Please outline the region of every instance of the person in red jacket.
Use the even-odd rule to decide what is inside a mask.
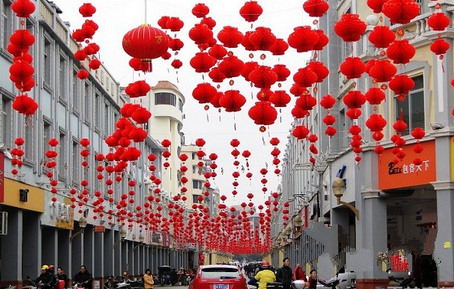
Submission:
[[[293,271],[293,280],[302,280],[306,281],[306,277],[305,273],[300,265],[301,264],[297,264],[297,265]]]

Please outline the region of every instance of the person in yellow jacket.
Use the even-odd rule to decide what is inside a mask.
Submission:
[[[150,268],[149,270],[148,268],[145,272],[143,279],[144,284],[144,288],[146,289],[153,288],[154,286],[154,281],[151,272]]]
[[[276,277],[274,273],[274,272],[269,269],[270,267],[269,263],[267,261],[263,261],[261,266],[263,270],[258,272],[255,276],[255,279],[259,282],[259,286],[258,289],[266,289],[267,285],[267,283],[275,282],[276,281]]]

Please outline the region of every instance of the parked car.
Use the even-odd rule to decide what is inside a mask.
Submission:
[[[247,289],[247,283],[246,279],[244,275],[237,266],[227,265],[207,265],[205,266],[200,266],[194,279],[189,285],[189,289]]]

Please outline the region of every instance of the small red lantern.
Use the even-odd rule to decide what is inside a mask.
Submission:
[[[386,82],[390,81],[392,77],[396,74],[397,70],[397,69],[390,61],[385,59],[386,60],[378,60],[374,61],[372,66],[370,67],[369,71],[369,75],[373,78],[378,82]]]
[[[335,33],[339,36],[346,42],[354,42],[360,40],[361,36],[365,31],[367,26],[363,21],[359,19],[359,15],[357,14],[346,13],[342,15],[340,20],[334,25],[334,29]]]
[[[374,13],[380,13],[382,11],[382,7],[385,2],[389,0],[367,0],[367,5],[372,9]]]
[[[393,60],[394,64],[407,64],[410,60],[415,54],[416,50],[413,45],[410,44],[408,40],[404,39],[405,40],[396,40],[392,43],[389,46],[386,51],[386,54],[389,58]]]
[[[222,30],[219,32],[217,36],[219,40],[223,43],[225,47],[232,48],[236,48],[242,41],[244,36],[243,35],[238,29],[238,28],[230,26],[224,26]]]
[[[263,12],[263,10],[261,6],[255,1],[247,1],[240,9],[240,15],[248,22],[255,22]]]
[[[430,49],[434,54],[439,55],[440,55],[441,58],[443,54],[445,54],[450,47],[450,44],[443,39],[437,39],[430,45]]]
[[[202,3],[199,3],[195,5],[192,10],[192,14],[198,18],[202,18],[209,14],[209,7]]]
[[[254,123],[260,125],[270,125],[274,123],[277,117],[277,112],[275,108],[273,107],[269,101],[259,101],[261,102],[256,102],[254,106],[251,107],[248,113],[249,117],[254,120]]]
[[[314,49],[314,47],[318,42],[320,37],[318,33],[309,26],[300,26],[294,28],[294,32],[291,33],[288,38],[288,44],[299,52],[307,52]]]
[[[428,18],[427,24],[435,31],[443,31],[448,27],[450,23],[450,19],[442,12],[434,13],[434,14]]]
[[[233,112],[240,111],[242,107],[246,102],[246,98],[242,95],[236,90],[229,90],[224,93],[224,94],[219,100],[219,104],[223,107],[224,107],[227,112]]]

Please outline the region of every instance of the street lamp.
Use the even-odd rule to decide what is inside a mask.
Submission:
[[[335,178],[332,184],[333,193],[337,199],[337,203],[338,205],[340,204],[344,205],[352,210],[356,216],[359,221],[359,212],[352,204],[341,201],[341,199],[346,188],[346,184],[344,180],[342,178],[336,177],[338,178]]]
[[[143,245],[144,239],[144,235],[143,237],[142,232],[139,236],[139,244],[138,244],[133,248],[133,252],[134,251],[139,247]]]
[[[120,232],[120,239],[116,241],[113,245],[113,248],[115,248],[119,243],[124,241],[126,237],[127,233],[125,229],[123,228],[125,227],[121,227],[119,234]]]
[[[81,216],[79,220],[79,223],[80,231],[77,232],[71,235],[70,240],[71,243],[75,237],[83,233],[87,225],[87,221],[85,217]]]

